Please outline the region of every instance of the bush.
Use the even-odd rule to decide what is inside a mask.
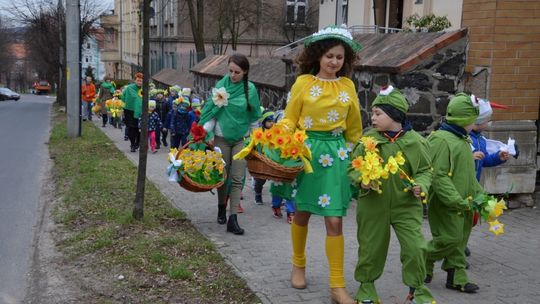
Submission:
[[[405,28],[405,31],[424,32],[435,32],[442,31],[447,28],[451,27],[451,23],[447,17],[445,16],[440,17],[433,14],[426,15],[421,17],[415,13],[407,18],[405,21],[407,25]]]

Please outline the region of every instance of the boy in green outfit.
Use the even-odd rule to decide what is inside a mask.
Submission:
[[[475,284],[470,282],[465,271],[466,261],[464,252],[473,224],[473,213],[471,209],[471,199],[478,194],[484,192],[476,178],[474,161],[471,151],[471,142],[468,136],[479,114],[478,103],[474,94],[470,96],[464,93],[459,93],[448,103],[446,120],[439,129],[429,136],[430,149],[433,171],[432,189],[429,195],[429,203],[428,218],[433,239],[428,243],[428,253],[426,261],[426,283],[432,282],[434,262],[443,259],[442,269],[447,272],[446,288],[468,293],[475,293],[480,288]]]
[[[375,288],[375,282],[382,274],[386,260],[390,239],[390,230],[392,226],[401,246],[402,277],[404,284],[409,287],[406,303],[431,304],[435,302],[429,290],[424,283],[425,273],[425,259],[427,244],[422,233],[423,206],[420,197],[429,191],[431,181],[431,166],[427,141],[412,129],[406,116],[409,106],[404,96],[391,86],[382,90],[372,105],[372,128],[364,134],[364,138],[371,137],[376,141],[376,147],[379,151],[378,155],[386,162],[400,151],[405,162],[399,167],[403,170],[400,174],[389,174],[388,179],[381,179],[380,194],[359,181],[360,173],[354,169],[357,156],[365,156],[366,148],[362,142],[357,143],[352,153],[352,165],[348,171],[353,184],[361,186],[357,209],[357,234],[359,245],[359,257],[354,278],[361,283],[355,298],[360,303],[381,303]],[[406,176],[414,182],[407,184],[401,180]]]

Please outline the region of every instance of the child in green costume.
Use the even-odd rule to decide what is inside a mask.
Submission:
[[[357,208],[357,234],[359,245],[359,258],[354,276],[361,284],[355,298],[361,303],[379,303],[379,298],[374,283],[382,274],[386,259],[390,238],[390,228],[393,227],[401,247],[402,277],[404,284],[409,287],[408,303],[430,304],[435,302],[429,290],[424,284],[425,272],[425,257],[427,245],[422,233],[422,208],[421,195],[428,192],[431,182],[431,165],[427,142],[423,137],[413,130],[406,116],[409,106],[404,96],[396,89],[391,86],[384,88],[372,104],[372,128],[363,135],[376,139],[379,154],[385,162],[400,151],[406,162],[400,167],[414,182],[411,191],[404,191],[405,185],[398,174],[390,174],[388,179],[381,179],[380,194],[359,182],[359,173],[351,166],[348,171],[354,185],[361,185]],[[351,159],[365,155],[364,145],[360,141],[352,151]]]
[[[465,269],[466,261],[464,250],[470,235],[473,222],[473,213],[471,209],[471,199],[478,194],[484,192],[476,177],[474,160],[471,151],[471,143],[468,134],[472,129],[479,114],[478,103],[474,95],[470,96],[464,93],[459,93],[448,103],[446,119],[439,130],[430,135],[429,139],[433,171],[432,190],[429,194],[429,204],[428,217],[433,239],[429,242],[426,263],[426,283],[432,282],[434,262],[443,259],[442,269],[447,272],[446,287],[468,293],[475,293],[479,288],[476,284],[469,282]]]

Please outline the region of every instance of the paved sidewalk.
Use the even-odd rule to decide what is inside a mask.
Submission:
[[[291,288],[289,283],[290,267],[290,229],[284,218],[279,220],[272,217],[268,189],[269,185],[265,185],[263,197],[265,204],[261,206],[255,205],[249,178],[244,191],[243,205],[245,212],[239,215],[239,223],[246,231],[246,235],[238,236],[226,232],[226,226],[216,224],[217,197],[209,193],[191,193],[173,183],[168,182],[165,173],[168,163],[166,159],[167,147],[157,153],[148,155],[147,177],[170,199],[172,204],[185,212],[198,229],[215,243],[221,253],[247,282],[251,289],[259,296],[263,303],[330,303],[327,281],[327,263],[324,251],[324,225],[321,217],[312,217],[309,227],[307,272],[308,288],[300,291]],[[500,218],[505,225],[505,234],[496,238],[487,231],[487,223],[473,230],[469,247],[472,252],[469,275],[481,288],[479,293],[470,295],[448,290],[444,287],[446,276],[440,269],[436,270],[433,282],[429,285],[438,303],[459,304],[508,304],[512,303],[529,304],[540,304],[540,234],[538,227],[540,220],[540,208],[527,208],[507,212]],[[384,274],[376,284],[383,303],[403,303],[408,290],[401,282],[401,268],[399,258],[399,244],[393,234]],[[357,255],[355,204],[352,204],[344,223],[347,287],[352,295],[359,285],[353,277]],[[129,142],[123,141],[123,133],[109,125],[102,129],[131,161],[138,163],[138,153],[129,153]],[[426,221],[424,231],[427,239],[431,238]],[[93,121],[100,128],[101,122]]]

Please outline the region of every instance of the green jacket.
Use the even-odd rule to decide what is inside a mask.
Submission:
[[[123,91],[121,96],[121,100],[125,103],[124,109],[130,110],[134,112],[134,118],[140,119],[142,112],[142,98],[139,94],[140,88],[134,83],[127,85]]]
[[[370,129],[363,135],[373,137],[378,143],[379,154],[385,161],[391,156],[395,156],[400,150],[405,158],[405,164],[401,166],[405,173],[414,180],[415,184],[419,185],[424,193],[429,193],[432,175],[428,144],[426,139],[413,130],[408,131],[393,143],[375,129]],[[380,195],[376,191],[360,189],[360,195],[362,200],[391,200],[395,203],[400,204],[420,203],[420,199],[416,197],[410,192],[404,192],[405,184],[401,179],[399,173],[394,174],[390,174],[388,179],[381,179],[382,184],[379,188],[383,191]],[[364,154],[364,148],[361,143],[357,143],[353,149],[351,156],[351,161],[357,157]],[[359,174],[351,167],[348,168],[349,175],[354,185],[360,188],[358,178]]]
[[[432,190],[429,196],[430,206],[437,208],[442,207],[457,210],[470,210],[469,196],[473,198],[478,194],[484,192],[475,175],[475,167],[469,139],[464,136],[458,136],[448,131],[442,130],[438,130],[430,135],[428,139],[430,144],[431,156],[434,171],[433,173]]]
[[[244,135],[248,132],[251,123],[256,122],[261,116],[260,103],[258,94],[254,84],[248,81],[248,91],[250,111],[247,110],[246,98],[243,81],[236,83],[232,82],[229,75],[225,75],[216,85],[215,88],[225,88],[230,95],[228,99],[228,106],[217,107],[214,103],[211,96],[207,102],[206,102],[202,111],[199,123],[201,125],[214,118],[215,118],[223,133],[224,138],[229,142],[235,142],[242,139]]]

